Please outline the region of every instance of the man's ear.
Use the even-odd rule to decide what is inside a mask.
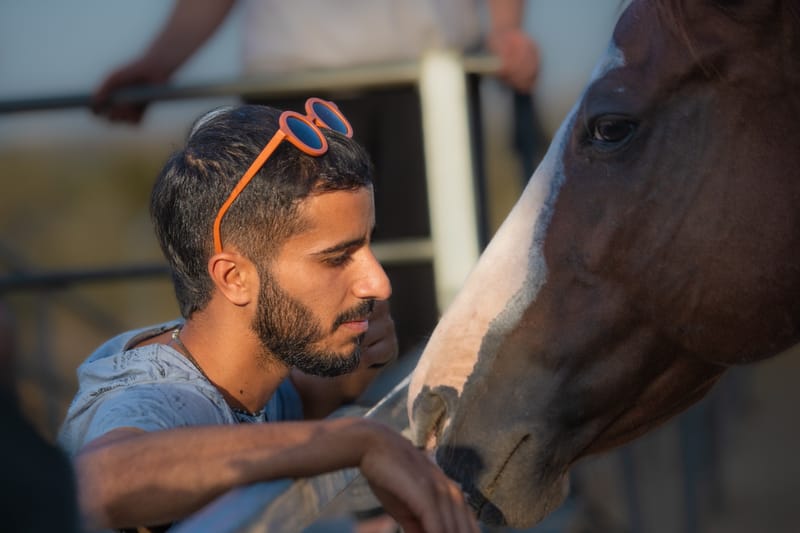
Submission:
[[[224,251],[211,256],[208,263],[208,270],[212,280],[221,294],[236,306],[244,306],[257,299],[259,278],[254,264],[239,253]]]

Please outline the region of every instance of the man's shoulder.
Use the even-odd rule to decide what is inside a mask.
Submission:
[[[136,346],[142,341],[179,326],[182,322],[177,320],[123,333],[107,341],[79,366],[77,371],[79,386],[78,396],[96,397],[116,389],[148,384],[188,382],[202,388],[205,380],[199,379],[199,371],[188,361],[174,350],[166,345],[156,343]]]
[[[117,427],[135,427],[148,431],[188,425],[234,423],[235,419],[220,393],[200,373],[189,361],[167,345],[154,343],[137,346],[139,342],[178,326],[180,322],[176,321],[124,333],[104,343],[78,369],[79,388],[69,408],[59,435],[59,443],[73,455],[87,442]]]
[[[111,357],[123,352],[132,351],[131,347],[135,346],[143,341],[180,326],[184,322],[180,319],[176,319],[171,321],[149,326],[127,331],[119,334],[100,345],[84,362],[81,366],[89,365],[97,361]]]

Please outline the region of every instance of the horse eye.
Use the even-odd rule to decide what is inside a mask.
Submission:
[[[591,141],[605,145],[617,145],[626,141],[631,137],[636,128],[636,123],[627,118],[617,117],[602,117],[594,121],[591,131]]]

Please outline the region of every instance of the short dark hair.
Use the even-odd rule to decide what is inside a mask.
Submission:
[[[280,110],[260,105],[243,105],[216,109],[201,117],[192,128],[184,148],[175,152],[165,164],[152,189],[150,211],[161,248],[170,266],[176,295],[182,316],[188,317],[208,304],[214,286],[207,270],[207,262],[213,252],[213,222],[219,209],[238,181],[278,128]],[[288,142],[282,143],[232,205],[222,220],[221,231],[223,243],[234,244],[242,254],[258,264],[269,260],[288,237],[302,230],[303,222],[298,212],[299,202],[313,194],[371,186],[373,169],[367,152],[356,142],[334,131],[321,128],[329,145],[328,152],[318,157],[305,154]]]

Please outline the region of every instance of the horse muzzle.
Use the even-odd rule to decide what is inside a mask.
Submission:
[[[542,470],[535,467],[536,461],[535,445],[530,437],[525,437],[507,454],[494,453],[490,456],[471,445],[441,442],[435,452],[436,462],[448,476],[461,484],[468,502],[475,512],[479,520],[487,524],[507,526],[518,528],[529,527],[539,522],[561,504],[566,497],[569,489],[568,476],[564,473],[549,476],[547,467]]]
[[[411,414],[414,442],[434,455],[436,462],[450,478],[461,484],[469,503],[481,521],[488,524],[516,527],[528,527],[540,521],[557,507],[567,495],[568,485],[566,469],[545,464],[543,448],[525,427],[507,428],[503,432],[481,431],[472,424],[463,424],[461,417],[451,418],[452,404],[457,398],[454,390],[438,387],[431,389],[424,387],[414,400]]]

